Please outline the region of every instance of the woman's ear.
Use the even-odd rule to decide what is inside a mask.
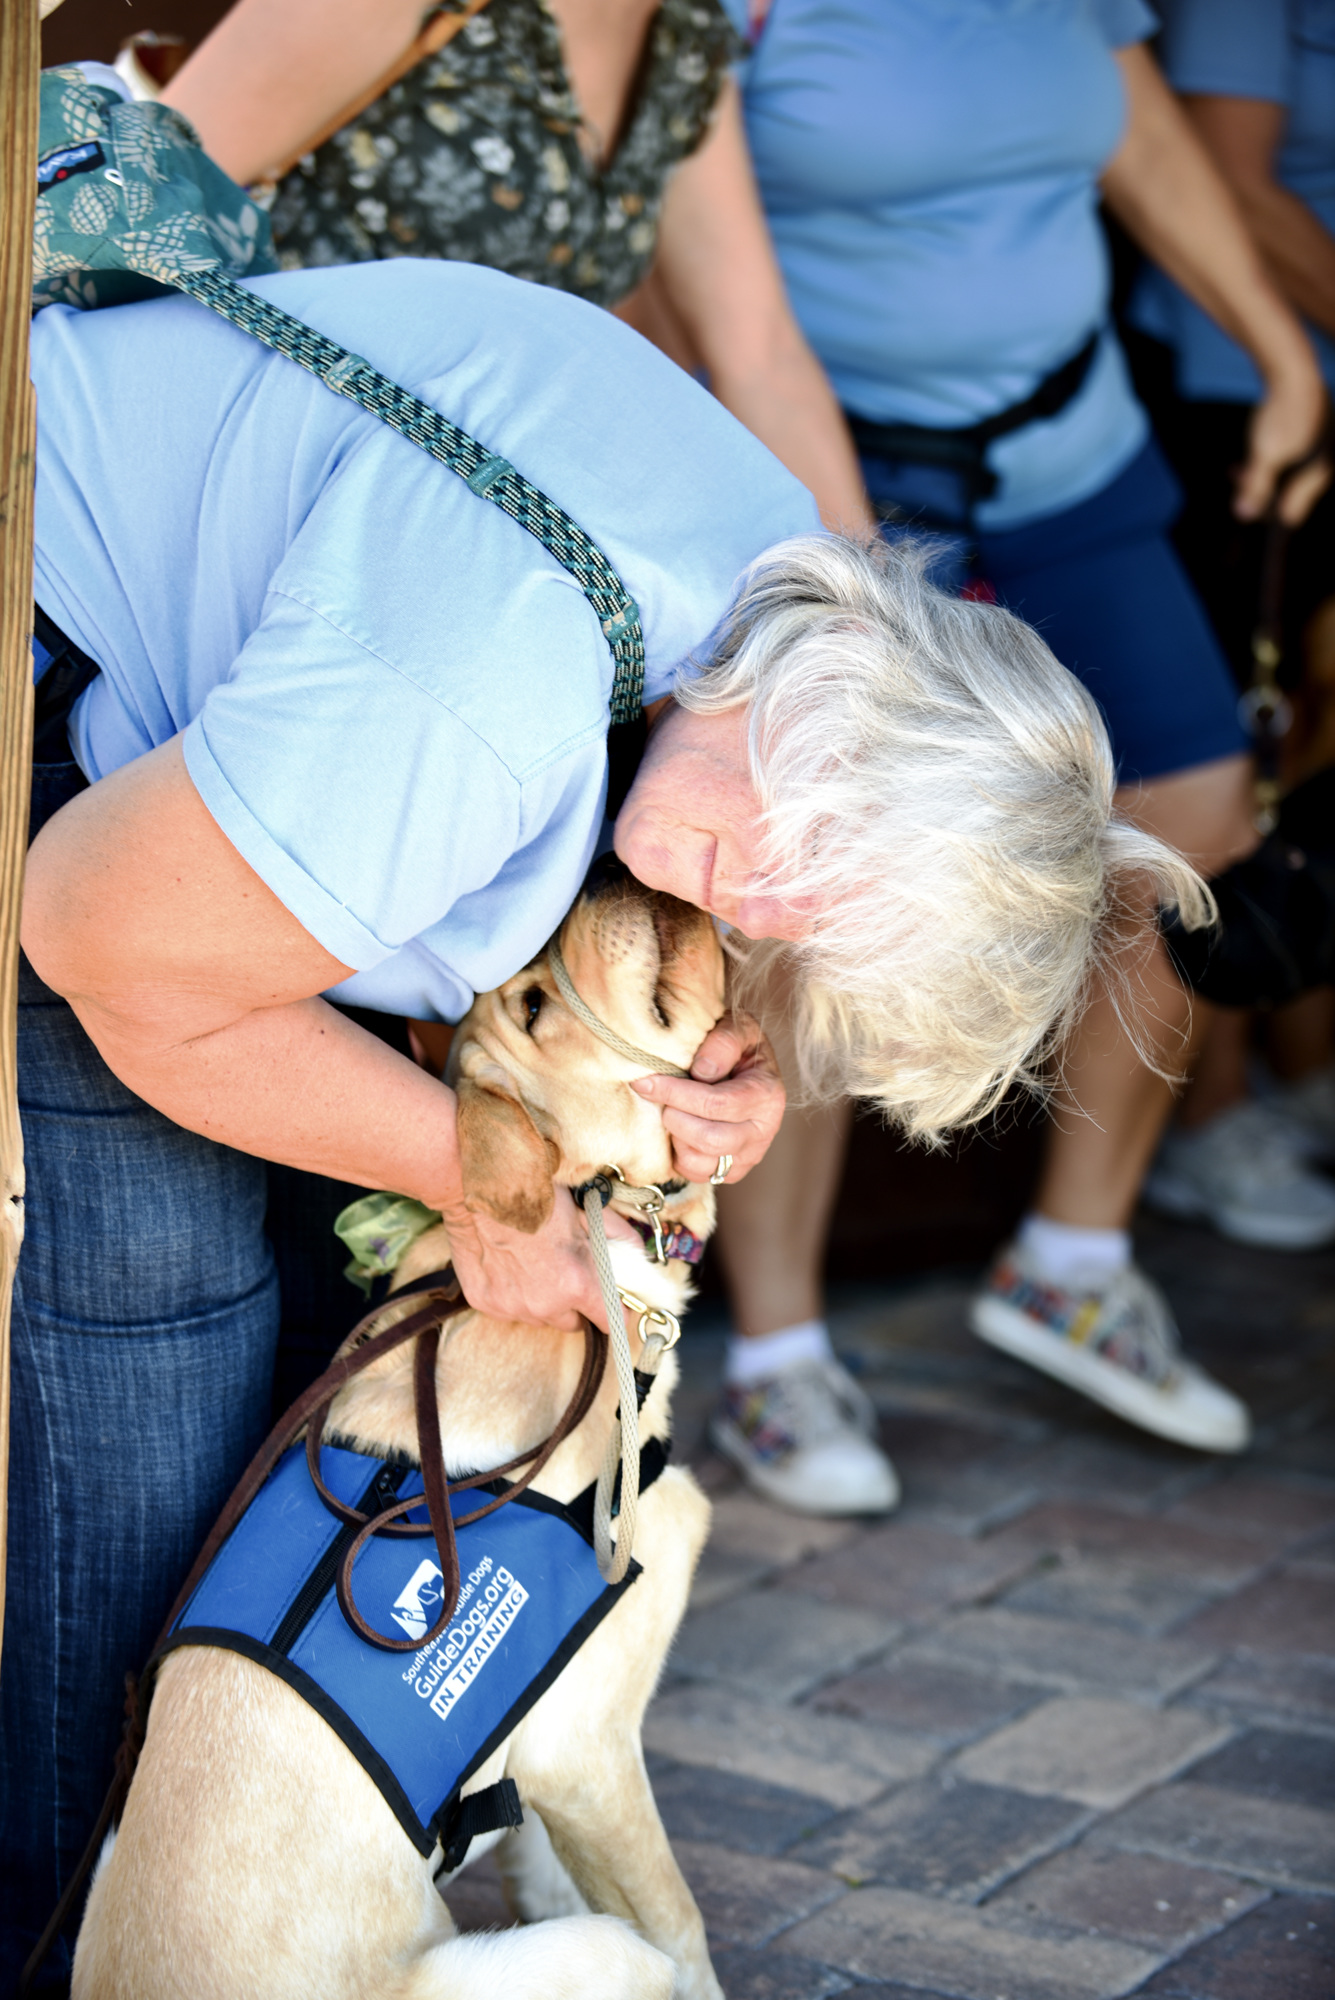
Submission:
[[[560,1162],[559,1150],[551,1140],[542,1137],[518,1099],[464,1077],[457,1086],[458,1109],[457,1122],[462,1181],[467,1205],[525,1233],[534,1234],[552,1213],[554,1199],[554,1175]]]

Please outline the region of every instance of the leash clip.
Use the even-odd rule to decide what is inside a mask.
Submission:
[[[627,1183],[620,1167],[610,1164],[573,1192],[578,1203],[583,1206],[585,1194],[591,1189],[599,1194],[605,1207],[615,1200],[631,1203],[647,1220],[652,1231],[654,1260],[661,1265],[667,1264],[666,1239],[661,1220],[666,1201],[664,1190],[657,1185],[637,1186]]]
[[[637,1334],[643,1344],[651,1340],[661,1343],[662,1351],[670,1350],[680,1339],[681,1329],[678,1317],[664,1308],[651,1305],[624,1288],[618,1286],[618,1293],[624,1307],[639,1315]]]
[[[654,1184],[637,1191],[642,1198],[636,1204],[642,1214],[647,1217],[652,1231],[654,1259],[659,1265],[665,1265],[667,1261],[664,1232],[661,1218],[665,1203],[663,1191]]]

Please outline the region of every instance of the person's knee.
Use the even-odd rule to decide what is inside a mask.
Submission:
[[[1238,755],[1122,788],[1117,796],[1118,809],[1138,825],[1158,836],[1185,856],[1208,880],[1221,874],[1254,851],[1259,841],[1253,818],[1252,765],[1249,757]]]

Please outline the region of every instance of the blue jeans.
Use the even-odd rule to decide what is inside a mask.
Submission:
[[[8,1573],[0,1697],[0,1996],[15,1993],[19,1971],[84,1846],[111,1775],[127,1670],[140,1668],[202,1538],[267,1427],[280,1306],[274,1258],[265,1233],[266,1165],[180,1129],[114,1079],[68,1007],[22,963],[19,1002],[19,1089],[27,1172],[26,1235],[14,1290]],[[42,765],[34,773],[34,830],[84,784],[74,764]],[[42,1993],[60,1992],[68,1980],[69,1948],[51,1953]]]

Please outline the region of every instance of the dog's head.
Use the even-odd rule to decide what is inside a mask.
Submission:
[[[612,1049],[577,1018],[563,1001],[545,951],[501,988],[479,996],[456,1032],[448,1076],[458,1093],[462,1176],[469,1203],[522,1230],[534,1232],[552,1211],[554,1185],[576,1186],[613,1164],[629,1184],[661,1186],[672,1177],[671,1143],[658,1108],[628,1087],[646,1068]],[[693,906],[645,888],[611,855],[595,865],[557,937],[575,992],[605,1025],[633,1044],[685,1069],[724,1009],[724,959],[711,919]],[[709,1191],[677,1185],[667,1213],[703,1232],[713,1221]]]

